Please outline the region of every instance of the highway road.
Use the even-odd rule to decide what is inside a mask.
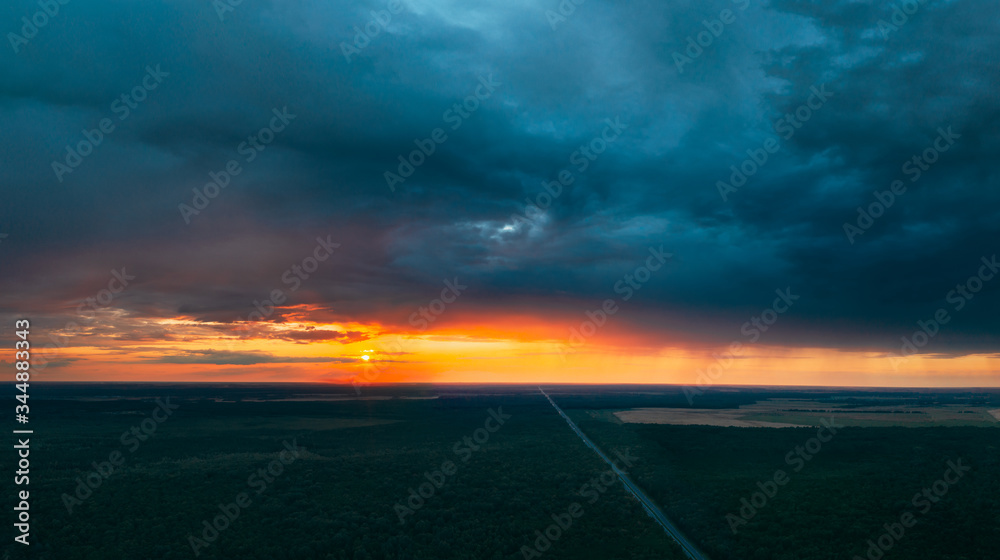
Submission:
[[[539,387],[539,390],[566,421],[575,433],[610,466],[622,482],[625,488],[629,490],[644,508],[647,514],[660,524],[671,538],[678,543],[687,556],[693,560],[709,560],[706,556],[689,540],[681,532],[666,516],[649,496],[644,493],[630,478],[591,441],[551,398],[547,393]]]

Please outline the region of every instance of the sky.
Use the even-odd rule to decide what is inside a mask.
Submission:
[[[995,2],[933,0],[923,3],[718,0],[704,2],[512,1],[269,1],[69,2],[50,15],[33,2],[17,0],[0,6],[0,116],[4,125],[0,179],[0,336],[3,366],[13,365],[16,320],[29,320],[35,374],[53,381],[303,381],[336,383],[453,382],[671,383],[687,385],[1000,386],[998,265],[1000,112],[1000,20]]]

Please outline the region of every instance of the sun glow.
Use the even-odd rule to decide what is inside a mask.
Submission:
[[[203,381],[223,379],[245,381],[291,381],[347,383],[360,379],[376,383],[469,382],[665,383],[701,387],[711,385],[927,386],[995,386],[1000,356],[984,354],[948,358],[917,354],[898,364],[883,353],[832,349],[749,346],[738,356],[728,357],[711,347],[682,340],[667,341],[643,336],[623,325],[618,331],[609,328],[578,346],[567,342],[568,325],[559,319],[545,320],[534,317],[463,317],[430,331],[374,322],[337,322],[304,305],[287,313],[285,322],[225,323],[197,322],[181,316],[150,321],[124,316],[112,319],[113,329],[130,335],[108,338],[86,330],[75,333],[56,333],[74,343],[46,350],[40,357],[51,362],[46,373],[54,380],[94,380]]]

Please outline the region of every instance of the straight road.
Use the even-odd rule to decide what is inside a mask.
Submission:
[[[588,447],[595,451],[613,470],[625,486],[641,504],[649,516],[661,525],[670,537],[677,542],[688,557],[692,560],[709,560],[700,550],[698,550],[665,515],[650,497],[643,492],[631,479],[590,440],[550,397],[547,393],[539,387],[540,391]]]

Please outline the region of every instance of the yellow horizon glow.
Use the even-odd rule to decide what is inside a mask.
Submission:
[[[571,349],[564,341],[484,326],[459,332],[388,332],[378,325],[298,322],[253,324],[238,337],[234,325],[167,319],[152,322],[158,328],[182,334],[156,341],[99,341],[47,352],[47,360],[66,364],[36,369],[40,378],[55,381],[257,382],[382,383],[471,383],[666,384],[710,387],[716,385],[857,387],[1000,387],[1000,354],[975,354],[953,357],[925,354],[898,359],[884,353],[861,350],[745,345],[735,357],[729,358],[724,347],[670,345],[657,348],[630,346],[627,337],[598,338]],[[326,335],[346,332],[361,333],[359,340],[298,340],[302,333]]]

